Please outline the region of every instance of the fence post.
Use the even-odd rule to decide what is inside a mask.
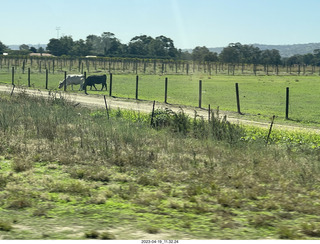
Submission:
[[[236,95],[237,105],[237,109],[239,114],[242,114],[240,109],[240,105],[239,90],[238,83],[235,84],[236,90]]]
[[[109,96],[112,96],[112,73],[110,73],[110,83]]]
[[[67,83],[66,85],[67,81],[66,83],[67,72],[65,70],[64,75],[64,82],[65,80],[64,87],[64,91],[66,91]]]
[[[109,119],[109,114],[107,102],[106,97],[104,94],[105,108],[106,106],[107,115],[108,121]]]
[[[202,80],[199,80],[199,108],[201,108],[202,100]]]
[[[28,69],[28,87],[32,86],[30,84],[30,74],[31,72],[29,67]]]
[[[136,79],[136,92],[135,99],[138,100],[138,87],[139,77],[137,74]]]
[[[84,76],[84,80],[83,87],[85,91],[85,94],[88,95],[87,92],[86,78],[86,72],[83,73]]]
[[[48,89],[48,70],[46,67],[46,84],[45,89]]]
[[[14,67],[12,67],[12,84],[14,87],[14,74],[15,70],[14,72]]]
[[[154,99],[153,104],[152,112],[150,125],[153,126],[154,113],[155,109],[155,101]]]
[[[167,93],[168,83],[168,79],[166,76],[165,81],[165,101],[163,102],[167,103]]]
[[[271,123],[269,130],[268,137],[267,135],[266,145],[268,145],[268,142],[271,134],[273,123],[274,123],[275,115],[273,115]]]
[[[22,69],[24,75],[25,72],[25,66],[26,60],[23,60],[23,62]]]
[[[286,117],[284,118],[289,119],[288,114],[289,116],[289,87],[287,87],[286,90]]]

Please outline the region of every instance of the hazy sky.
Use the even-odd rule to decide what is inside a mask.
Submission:
[[[112,32],[123,43],[127,43],[135,36],[143,34],[154,37],[164,35],[172,39],[177,48],[193,48],[197,46],[218,47],[224,47],[233,42],[239,42],[243,44],[292,44],[320,42],[319,22],[320,18],[320,0],[0,0],[1,11],[0,16],[0,41],[6,45],[19,44],[47,44],[51,38],[57,38],[56,27],[60,27],[59,35],[73,36],[73,40],[85,39],[89,34],[100,35],[104,32]]]

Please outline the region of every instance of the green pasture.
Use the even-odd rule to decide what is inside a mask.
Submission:
[[[203,74],[195,74],[191,75],[139,75],[139,81],[138,98],[142,100],[155,100],[159,102],[164,102],[165,92],[165,78],[168,77],[168,93],[167,102],[173,104],[178,104],[199,107],[199,80],[202,80],[202,108],[208,108],[209,103],[215,110],[219,105],[220,110],[227,111],[237,111],[235,87],[235,83],[239,83],[241,112],[252,119],[263,120],[268,120],[271,116],[276,115],[278,120],[284,120],[285,116],[286,102],[286,87],[290,88],[290,98],[289,117],[291,121],[317,125],[320,121],[320,103],[318,96],[320,93],[320,76],[229,76],[225,75],[211,76]],[[118,97],[135,99],[136,89],[136,75],[132,74],[113,74],[112,96]],[[46,73],[31,73],[31,87],[45,89]],[[48,89],[54,90],[58,90],[59,81],[63,80],[64,76],[63,71],[55,74],[50,73],[48,80]],[[27,86],[27,74],[17,73],[15,76],[15,84],[19,86]],[[12,83],[12,78],[11,73],[0,73],[0,83]],[[110,77],[108,74],[108,91],[90,91],[88,87],[88,94],[104,94],[109,95],[110,81]],[[79,86],[74,86],[74,92],[78,92]],[[99,90],[101,85],[96,85]],[[87,73],[88,76],[95,73]],[[69,86],[66,90],[70,91]]]

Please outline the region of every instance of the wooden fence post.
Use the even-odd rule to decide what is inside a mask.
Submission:
[[[64,75],[64,81],[65,79],[64,87],[64,91],[66,91],[67,83],[66,85],[67,81],[66,83],[67,72],[65,70]]]
[[[109,96],[112,96],[112,73],[110,73],[110,83]]]
[[[12,89],[10,97],[11,96],[12,96],[15,88],[14,79],[14,67],[12,67],[12,84],[13,88]]]
[[[288,114],[289,116],[289,87],[287,87],[286,90],[286,117],[284,117],[288,120],[289,119]]]
[[[22,71],[24,72],[22,72],[24,75],[25,71],[25,66],[26,60],[23,60]]]
[[[14,87],[14,71],[15,73],[14,67],[12,67],[12,84]]]
[[[138,100],[138,87],[139,77],[137,74],[136,79],[136,90],[135,99]]]
[[[83,73],[84,77],[84,81],[83,86],[84,86],[85,94],[88,95],[87,92],[86,79],[86,72]]]
[[[167,93],[168,83],[168,79],[166,76],[165,81],[165,101],[163,102],[167,103]]]
[[[152,112],[150,125],[153,126],[154,113],[155,109],[155,101],[154,99],[153,104]]]
[[[240,109],[240,105],[239,90],[238,83],[235,84],[236,90],[236,95],[237,105],[237,109],[239,114],[242,114]]]
[[[31,72],[29,67],[28,69],[28,87],[32,86],[30,84],[30,74]]]
[[[45,89],[48,89],[48,70],[46,67],[46,82]]]
[[[274,123],[275,115],[273,115],[271,123],[268,134],[266,142],[266,145],[268,145],[268,142],[271,134],[273,123]]]
[[[202,102],[202,80],[199,80],[199,108],[201,108]]]
[[[108,121],[109,119],[109,114],[107,102],[106,97],[104,94],[105,108],[106,106],[107,115]]]

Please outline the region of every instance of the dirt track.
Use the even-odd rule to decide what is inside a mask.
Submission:
[[[28,89],[15,87],[13,94],[24,91],[31,95],[47,97],[49,96],[64,97],[76,103],[78,103],[84,106],[97,107],[105,107],[104,97],[100,95],[88,95],[76,93],[72,93],[56,92],[49,91],[36,89]],[[152,111],[153,101],[145,101],[130,99],[108,97],[106,98],[108,106],[112,109],[118,109],[116,108],[125,109],[139,111],[148,113]],[[206,109],[168,104],[156,102],[155,108],[168,108],[174,111],[179,111],[180,107],[184,110],[183,111],[191,117],[194,117],[195,111],[197,112],[197,115],[202,116],[206,119],[208,116],[208,112]],[[236,118],[236,113],[230,112],[220,111],[220,116],[226,115],[229,122],[234,123],[257,126],[262,127],[269,128],[270,124],[268,123],[259,122]],[[277,129],[296,130],[311,131],[315,132],[320,133],[320,129],[316,129],[306,128],[299,126],[280,125],[275,123],[273,128]],[[0,92],[5,92],[12,93],[12,86],[6,85],[0,85]]]

